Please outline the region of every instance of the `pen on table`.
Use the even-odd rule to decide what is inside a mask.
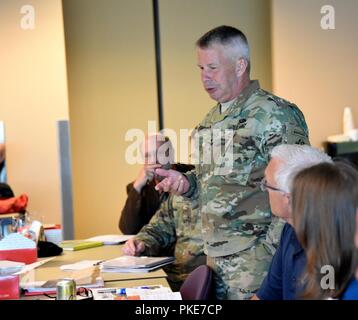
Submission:
[[[100,294],[107,293],[108,293],[123,295],[127,294],[126,293],[126,288],[104,288],[96,291]]]
[[[101,263],[105,261],[106,260],[101,260],[93,264],[93,266],[97,266],[101,264]]]
[[[114,293],[118,295],[126,295],[127,290],[125,289],[127,288],[105,288],[101,290],[98,290],[98,293]],[[140,286],[132,289],[150,289],[153,287],[147,286]]]

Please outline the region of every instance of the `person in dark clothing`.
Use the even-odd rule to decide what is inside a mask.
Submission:
[[[137,234],[143,226],[147,224],[155,213],[159,208],[161,203],[167,199],[169,193],[163,192],[159,192],[155,190],[155,185],[160,181],[160,177],[154,174],[155,168],[160,168],[173,169],[183,173],[187,172],[195,168],[193,165],[183,164],[174,164],[173,157],[169,156],[173,153],[173,149],[169,139],[159,134],[155,134],[150,136],[146,137],[143,154],[144,160],[144,164],[138,175],[137,179],[133,182],[127,185],[127,198],[119,220],[119,228],[123,234]],[[162,163],[160,153],[166,153],[166,163]]]
[[[4,143],[0,143],[0,182],[5,182],[6,180],[6,166],[5,162],[6,157],[5,152],[5,145]]]
[[[28,202],[28,198],[27,194],[22,194],[19,196],[15,196],[15,195],[11,187],[6,183],[0,183],[0,214],[15,213],[13,212],[25,213],[27,204]]]

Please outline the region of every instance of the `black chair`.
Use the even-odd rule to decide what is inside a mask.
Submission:
[[[209,267],[205,265],[201,265],[191,272],[188,277],[184,282],[180,289],[180,292],[183,300],[209,300],[212,296],[212,271]]]

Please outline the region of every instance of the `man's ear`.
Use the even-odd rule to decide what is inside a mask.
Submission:
[[[240,77],[244,74],[247,69],[248,65],[248,62],[243,58],[239,58],[236,63],[236,73],[238,77]]]

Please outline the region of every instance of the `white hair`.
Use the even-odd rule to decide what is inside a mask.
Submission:
[[[250,51],[248,43],[245,41],[240,37],[234,37],[227,43],[223,45],[227,50],[227,56],[228,56],[234,59],[244,58],[249,64],[250,62]]]
[[[271,159],[277,159],[282,162],[276,172],[274,177],[278,188],[283,190],[288,193],[290,193],[292,189],[292,185],[294,178],[298,173],[304,169],[315,165],[321,163],[325,162],[329,163],[333,163],[332,159],[328,155],[316,148],[306,145],[297,145],[283,144],[273,148],[271,152]]]

